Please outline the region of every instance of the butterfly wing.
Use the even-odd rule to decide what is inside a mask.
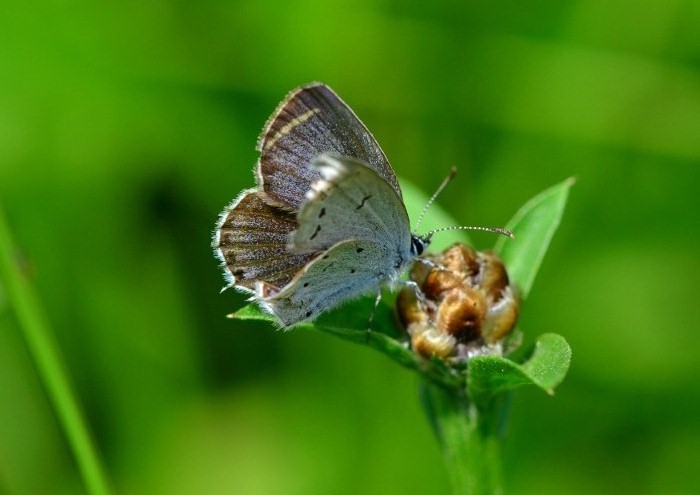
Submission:
[[[359,239],[377,242],[393,253],[399,265],[410,255],[411,236],[408,216],[403,202],[391,186],[372,169],[353,159],[325,154],[316,158],[312,165],[323,177],[313,183],[297,216],[299,227],[291,236],[292,249],[300,253],[316,252],[327,249],[339,242],[350,239]]]
[[[260,302],[265,309],[278,318],[283,327],[288,327],[316,317],[321,313],[378,285],[389,275],[392,253],[388,251],[385,246],[366,240],[346,240],[335,245],[312,261],[280,292],[271,297],[261,299]]]
[[[365,126],[336,94],[323,84],[315,84],[295,90],[283,101],[266,125],[258,144],[261,155],[257,166],[258,190],[246,191],[221,215],[213,242],[230,284],[255,293],[255,298],[285,326],[294,325],[380,284],[384,280],[394,278],[411,256],[410,226],[398,183],[385,155]],[[330,151],[338,156],[325,155],[314,162],[315,157]]]
[[[263,194],[254,190],[246,190],[221,214],[212,244],[221,262],[228,282],[251,292],[255,289],[257,282],[265,282],[277,287],[282,287],[288,284],[294,275],[313,258],[314,254],[302,254],[291,252],[288,247],[290,233],[298,227],[295,215],[265,203]]]
[[[324,154],[317,158],[313,164],[323,178],[313,183],[297,216],[299,228],[290,235],[293,251],[310,254],[325,250],[306,266],[279,292],[269,297],[259,297],[263,306],[278,318],[283,326],[287,327],[315,317],[320,313],[377,286],[386,280],[395,278],[400,270],[411,258],[411,239],[408,217],[402,201],[389,184],[369,167],[353,159]]]
[[[314,158],[324,152],[331,152],[344,156],[352,156],[363,162],[387,182],[401,199],[401,192],[394,173],[385,155],[369,131],[348,106],[327,85],[316,83],[293,91],[278,107],[266,125],[258,144],[258,150],[261,154],[257,168],[259,186],[266,192],[269,201],[295,212],[301,205],[305,193],[309,190],[311,183],[320,177],[318,171],[309,166]]]

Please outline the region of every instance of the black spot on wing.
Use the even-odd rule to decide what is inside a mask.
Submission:
[[[322,208],[319,213],[318,218],[322,218],[325,214],[326,213],[326,209],[324,208]]]
[[[318,224],[313,234],[311,235],[310,240],[312,240],[317,236],[321,229],[321,226],[319,225]]]
[[[356,210],[358,210],[362,208],[368,200],[373,196],[370,195],[366,195],[368,196],[363,197],[360,204],[356,207]]]

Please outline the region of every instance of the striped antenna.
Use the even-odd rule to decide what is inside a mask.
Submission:
[[[466,226],[454,226],[450,227],[445,227],[433,230],[427,233],[421,237],[429,239],[432,235],[439,232],[455,230],[473,230],[486,231],[499,234],[508,237],[512,239],[515,238],[514,234],[510,231],[506,229],[497,227]]]
[[[427,211],[439,195],[448,184],[455,176],[457,172],[457,168],[453,166],[450,171],[448,175],[441,184],[425,205],[416,222],[414,229],[417,231]]]

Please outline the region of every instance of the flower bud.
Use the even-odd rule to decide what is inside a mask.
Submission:
[[[484,252],[477,252],[462,244],[456,244],[439,254],[426,257],[414,264],[410,276],[420,289],[421,295],[412,287],[405,287],[398,296],[397,305],[400,319],[409,334],[414,351],[425,357],[439,356],[443,358],[461,360],[473,355],[500,349],[500,341],[512,331],[518,318],[519,302],[509,282],[505,267],[496,254]]]

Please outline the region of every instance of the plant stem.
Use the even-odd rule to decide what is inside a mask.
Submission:
[[[38,373],[74,456],[88,493],[92,495],[108,495],[110,491],[99,456],[95,448],[71,385],[57,345],[35,294],[24,276],[15,256],[14,245],[1,208],[0,209],[0,278],[10,303],[13,308]]]
[[[500,439],[498,434],[499,408],[495,402],[491,403],[486,408],[478,409],[470,402],[462,389],[448,389],[423,379],[421,386],[421,396],[424,407],[441,446],[454,495],[493,495],[502,493],[500,461]]]

